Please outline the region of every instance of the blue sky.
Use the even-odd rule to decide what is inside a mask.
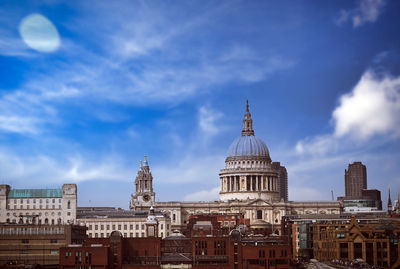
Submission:
[[[231,142],[240,134],[246,99],[249,100],[256,135],[267,144],[273,161],[279,161],[289,169],[289,200],[329,200],[333,189],[335,196],[344,195],[344,170],[350,162],[361,161],[368,166],[368,187],[381,189],[385,205],[389,186],[396,197],[400,186],[400,1],[361,0],[353,1],[146,1],[0,1],[0,181],[16,188],[34,188],[57,187],[64,183],[78,183],[79,206],[116,206],[127,208],[140,160],[147,154],[153,175],[157,200],[218,200],[219,169],[223,168],[226,153]]]

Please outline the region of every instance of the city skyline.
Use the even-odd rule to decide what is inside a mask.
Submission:
[[[264,141],[270,152],[271,158],[287,168],[290,200],[331,200],[331,189],[336,197],[345,195],[344,171],[349,163],[360,161],[367,167],[368,189],[380,189],[385,208],[389,186],[394,201],[400,189],[400,142],[400,39],[398,32],[400,4],[393,1],[368,1],[302,2],[289,5],[266,2],[194,2],[182,4],[161,2],[92,2],[76,3],[60,1],[17,4],[12,1],[3,1],[0,5],[0,140],[0,181],[16,189],[53,187],[68,183],[78,184],[78,206],[115,206],[128,208],[140,162],[147,154],[157,200],[218,200],[219,184],[218,172],[223,168],[229,146],[241,133],[243,116],[248,98],[255,135]]]

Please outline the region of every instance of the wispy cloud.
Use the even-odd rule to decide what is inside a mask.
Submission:
[[[186,201],[212,201],[219,200],[219,193],[220,187],[216,187],[209,190],[204,190],[193,193],[188,194],[184,196],[183,200]]]
[[[354,28],[360,27],[366,23],[372,23],[376,22],[379,16],[383,11],[385,4],[385,0],[359,0],[359,4],[356,8],[349,10],[341,10],[335,20],[336,25],[341,25],[351,20]]]
[[[20,185],[22,183],[27,184],[28,181],[37,186],[51,184],[76,183],[93,180],[111,180],[118,181],[129,180],[136,172],[133,168],[128,165],[124,159],[114,154],[108,154],[104,156],[98,156],[94,159],[90,157],[79,154],[59,154],[56,158],[49,155],[41,154],[26,156],[18,154],[4,147],[0,149],[0,163],[1,179],[6,181],[7,183]],[[34,183],[31,179],[35,179]]]

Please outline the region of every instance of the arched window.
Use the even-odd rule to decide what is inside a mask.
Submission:
[[[262,219],[262,210],[257,210],[257,219]]]
[[[38,224],[41,225],[42,224],[42,220],[40,219],[38,219]]]
[[[10,223],[10,219],[8,217],[6,221],[8,223]]]
[[[45,218],[45,224],[49,224],[48,218]]]
[[[56,224],[55,223],[54,219],[52,219],[51,222],[52,225]]]
[[[58,224],[61,224],[61,218],[58,218]]]
[[[67,206],[68,209],[70,209],[71,205],[70,201],[68,201]]]
[[[173,221],[176,221],[176,214],[173,214]]]

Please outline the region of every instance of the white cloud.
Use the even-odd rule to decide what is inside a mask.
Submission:
[[[298,142],[295,147],[296,153],[300,155],[309,155],[322,156],[331,155],[347,148],[355,148],[372,139],[373,137],[380,136],[380,141],[384,143],[388,139],[395,139],[400,137],[400,77],[392,77],[388,75],[381,77],[377,76],[373,71],[369,70],[363,74],[360,80],[355,86],[350,93],[341,96],[338,106],[333,110],[331,122],[335,125],[333,133],[315,136],[304,139]]]
[[[189,194],[185,195],[183,199],[185,201],[212,201],[219,200],[219,192],[220,188],[218,187],[216,187],[210,190],[204,190]]]
[[[314,201],[329,200],[328,198],[327,200],[327,195],[316,189],[312,188],[296,186],[297,187],[291,186],[291,188],[289,188],[289,199],[292,201]]]
[[[344,95],[340,98],[340,103],[333,113],[333,119],[335,126],[334,136],[338,137],[342,137],[346,135],[350,135],[357,139],[365,140],[377,134],[384,134],[393,135],[397,138],[400,134],[400,77],[394,77],[386,76],[379,78],[371,71],[367,71],[362,77],[351,93]]]
[[[132,168],[126,164],[124,160],[118,156],[113,155],[101,156],[97,156],[95,159],[84,157],[80,155],[63,156],[62,154],[58,154],[59,159],[43,154],[25,156],[17,154],[5,148],[0,148],[0,165],[1,177],[11,184],[20,183],[25,184],[29,182],[36,186],[51,184],[60,184],[68,182],[73,182],[75,183],[92,180],[112,180],[116,181],[127,180],[137,172]]]
[[[178,152],[173,152],[179,156],[173,158],[175,163],[168,163],[161,165],[154,165],[152,168],[154,176],[161,182],[170,182],[174,183],[185,182],[219,182],[218,174],[215,172],[224,167],[224,156],[208,155],[204,156],[199,154],[192,153],[192,154],[182,152],[180,157]]]
[[[327,153],[331,151],[335,151],[335,150],[337,146],[337,141],[330,135],[321,135],[323,136],[319,136],[308,138],[298,142],[295,147],[296,153],[301,154],[321,155],[325,155]]]
[[[6,116],[0,115],[0,129],[4,130],[4,131],[23,134],[35,134],[39,132],[38,127],[39,122],[40,124],[40,120],[36,118],[28,117],[22,117],[13,115],[11,116]]]
[[[338,16],[335,20],[335,24],[341,25],[350,20],[352,21],[354,28],[359,27],[368,22],[372,23],[377,21],[378,17],[382,13],[385,2],[384,0],[359,0],[359,6],[351,10],[341,10]]]
[[[212,136],[216,135],[219,131],[219,129],[217,126],[217,120],[221,118],[223,114],[219,112],[211,109],[211,108],[205,106],[201,106],[199,110],[198,117],[198,121],[199,127],[202,132],[203,133],[208,136]]]

